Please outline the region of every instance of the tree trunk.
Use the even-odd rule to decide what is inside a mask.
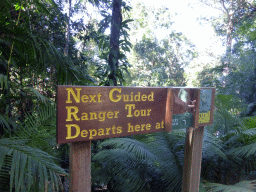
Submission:
[[[70,24],[71,10],[71,0],[69,0],[69,4],[68,15],[68,24],[66,30],[66,43],[64,51],[64,55],[67,56],[68,55],[69,43],[70,29]]]
[[[120,30],[121,29],[122,17],[121,8],[122,0],[113,0],[112,4],[113,6],[112,13],[111,26],[110,45],[109,61],[109,65],[111,70],[111,72],[108,78],[113,81],[114,86],[117,86],[117,74],[118,66],[119,48]]]

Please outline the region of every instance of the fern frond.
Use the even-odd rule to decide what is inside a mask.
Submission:
[[[127,138],[114,138],[105,141],[100,144],[101,147],[104,147],[111,146],[111,147],[116,149],[117,148],[122,149],[135,155],[137,159],[156,159],[155,155],[150,152],[149,146],[144,143],[138,141],[133,139]]]
[[[220,157],[227,160],[227,157],[225,153],[224,154],[224,149],[222,148],[222,144],[223,144],[220,140],[209,131],[206,128],[204,131],[203,146],[202,150],[203,154],[207,154],[211,156],[211,155],[216,154]]]
[[[1,89],[6,88],[7,88],[7,75],[1,74],[0,75],[0,87]]]
[[[0,153],[2,154],[0,157],[0,169],[1,173],[4,173],[10,176],[10,192],[14,186],[15,191],[29,191],[30,188],[37,183],[41,188],[38,190],[45,191],[49,180],[49,174],[57,178],[61,175],[69,175],[65,171],[54,163],[52,156],[45,152],[35,148],[25,145],[28,141],[27,139],[13,138],[5,138],[0,140]],[[6,167],[2,167],[3,163],[9,157],[11,157],[11,161],[9,161],[9,169],[6,169]],[[51,190],[57,190],[57,186],[61,185],[59,180],[51,180],[55,187]]]
[[[227,185],[215,183],[206,183],[205,185],[209,190],[207,191],[212,192],[220,192],[218,191],[227,192],[255,192],[256,188],[255,181],[256,183],[256,180],[251,180],[253,181],[242,181],[234,185]]]
[[[233,156],[244,157],[255,156],[256,154],[256,143],[251,143],[253,144],[245,145],[240,147],[234,148],[230,150],[229,150],[227,154]]]

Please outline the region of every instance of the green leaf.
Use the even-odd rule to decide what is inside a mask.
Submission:
[[[0,87],[3,88],[7,88],[8,83],[7,85],[8,82],[7,81],[7,75],[1,74],[0,75]],[[6,86],[3,86],[4,85]]]
[[[228,155],[242,157],[246,157],[246,158],[250,156],[255,156],[256,154],[256,143],[252,143],[252,144],[241,146],[237,148],[234,148],[228,151]]]
[[[130,22],[131,22],[135,21],[132,19],[128,19],[124,21],[123,21],[121,25],[124,25]]]
[[[7,138],[5,139],[0,139],[0,151],[1,155],[7,149],[13,149],[13,153],[11,155],[12,161],[10,171],[10,188],[11,190],[13,185],[18,192],[21,189],[27,191],[24,189],[30,189],[35,182],[39,182],[39,185],[43,188],[47,187],[46,182],[48,182],[48,177],[47,170],[51,170],[55,178],[58,174],[67,175],[65,171],[54,163],[53,157],[46,153],[40,150],[24,145],[27,140],[15,140]],[[58,187],[60,185],[59,181],[54,180],[55,184],[54,185]],[[8,171],[8,169],[0,169],[3,171]],[[24,180],[29,181],[26,183],[24,183]],[[39,180],[35,179],[38,178]],[[27,169],[24,168],[27,167]]]
[[[2,167],[6,156],[7,154],[7,150],[4,146],[0,146],[0,150],[2,153],[0,157],[0,171]]]
[[[251,180],[253,181],[242,181],[234,185],[227,185],[215,183],[206,183],[206,187],[211,190],[208,191],[215,192],[220,192],[218,191],[227,192],[254,192],[256,190],[256,186],[255,184],[256,180]]]

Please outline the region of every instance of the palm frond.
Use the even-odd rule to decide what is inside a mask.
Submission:
[[[26,92],[31,93],[35,96],[36,96],[37,99],[42,102],[46,104],[48,102],[53,103],[53,101],[40,93],[39,91],[32,87],[26,87],[25,86],[24,91],[28,91]]]
[[[60,181],[60,175],[67,175],[67,173],[60,167],[56,164],[56,158],[50,155],[57,151],[52,149],[55,145],[56,119],[56,110],[55,105],[47,103],[47,104],[40,108],[38,113],[34,113],[33,116],[27,114],[26,116],[24,125],[17,124],[7,117],[1,115],[0,123],[12,134],[19,137],[13,138],[4,138],[0,139],[0,151],[1,155],[0,160],[0,180],[4,179],[5,182],[0,183],[0,188],[6,188],[6,182],[9,183],[7,188],[16,191],[46,191],[48,190],[53,191],[58,190],[62,187]]]
[[[135,155],[135,158],[140,159],[150,159],[154,160],[156,159],[155,155],[150,152],[150,150],[149,146],[144,143],[138,141],[133,139],[127,138],[113,138],[115,139],[110,139],[105,141],[100,144],[100,146],[104,148],[105,147],[109,146],[112,148],[117,148],[122,149]]]
[[[234,185],[227,185],[215,183],[207,183],[205,184],[208,189],[209,192],[241,192],[255,192],[256,188],[256,184],[255,186],[256,180],[251,180],[253,181],[242,181]]]
[[[7,76],[3,74],[0,74],[0,89],[7,88]]]
[[[252,129],[247,129],[240,131],[242,130],[235,130],[227,134],[227,135],[229,138],[225,143],[225,145],[230,144],[232,145],[233,144],[245,143],[245,144],[249,142],[250,142],[251,139],[255,138],[256,132],[256,128],[250,128]]]
[[[223,149],[221,140],[219,139],[210,132],[209,130],[205,129],[204,131],[203,146],[202,150],[203,154],[208,155],[210,158],[213,155],[217,154],[220,157],[227,160],[227,157],[225,153],[224,154],[224,149]]]
[[[7,36],[0,39],[0,44],[10,45],[14,45],[13,51],[12,64],[16,64],[16,67],[24,67],[29,68],[35,72],[41,73],[46,71],[46,68],[54,66],[57,71],[57,78],[60,83],[65,83],[71,81],[77,81],[81,80],[89,82],[94,81],[83,71],[79,70],[78,61],[69,57],[64,56],[63,52],[57,48],[50,42],[42,38],[31,33],[30,31],[18,26],[15,27],[15,29],[10,29],[3,25],[3,33],[8,34],[15,34],[13,37]],[[4,52],[5,46],[0,46],[0,52]]]
[[[11,131],[16,130],[18,126],[16,124],[14,121],[14,119],[12,119],[4,115],[0,114],[0,123],[5,131],[10,134]]]
[[[36,184],[40,186],[39,190],[44,191],[47,189],[49,180],[53,183],[52,187],[54,186],[53,190],[59,190],[60,183],[59,179],[58,179],[60,175],[68,175],[63,169],[56,165],[54,161],[52,156],[45,152],[35,148],[25,145],[28,141],[27,139],[13,138],[4,138],[0,140],[0,153],[2,154],[0,157],[0,162],[1,178],[5,173],[5,176],[9,174],[10,180],[10,192],[13,188],[17,191],[30,191],[31,187]],[[7,162],[7,166],[3,167],[4,162]],[[9,157],[11,157],[11,161],[5,160]],[[9,170],[5,168],[9,166]]]
[[[116,144],[122,147],[113,149],[103,150],[96,154],[93,158],[93,162],[98,162],[103,166],[95,172],[93,170],[93,179],[95,182],[104,183],[106,184],[114,180],[115,189],[126,192],[135,191],[145,191],[145,192],[149,190],[148,185],[148,181],[150,180],[149,171],[151,166],[148,159],[145,159],[145,157],[152,157],[152,153],[150,156],[150,152],[145,150],[142,154],[136,150],[140,148],[135,146],[133,140],[129,145]],[[114,142],[108,142],[108,144],[114,144]],[[128,147],[129,150],[122,148],[123,147]],[[135,148],[131,147],[133,144]],[[127,144],[129,140],[126,140]],[[153,156],[154,159],[157,158]]]
[[[35,115],[31,115],[27,114],[26,113],[24,126],[20,126],[19,128],[20,129],[15,132],[15,135],[21,138],[25,138],[29,139],[28,144],[29,146],[41,149],[48,152],[53,155],[52,147],[53,149],[56,145],[56,107],[54,103],[49,103],[44,106],[38,108],[38,113]]]
[[[151,136],[155,139],[149,144],[153,153],[158,157],[157,161],[158,169],[160,169],[161,177],[160,177],[163,181],[163,183],[166,187],[166,191],[181,191],[182,175],[183,168],[182,166],[184,157],[184,153],[185,135],[174,134],[170,133],[162,132],[160,133],[156,133]]]
[[[232,150],[229,150],[227,154],[232,156],[232,157],[236,156],[240,157],[244,157],[255,156],[256,154],[256,143],[251,143],[253,144],[246,145],[231,149]]]

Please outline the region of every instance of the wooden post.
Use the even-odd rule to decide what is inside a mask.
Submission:
[[[91,141],[79,141],[81,142],[76,142],[69,144],[71,145],[70,150],[70,191],[73,192],[91,192]]]
[[[185,145],[185,153],[184,160],[183,173],[182,192],[197,192],[199,191],[200,177],[201,169],[202,149],[203,139],[204,127],[195,128],[191,127],[187,128]]]

